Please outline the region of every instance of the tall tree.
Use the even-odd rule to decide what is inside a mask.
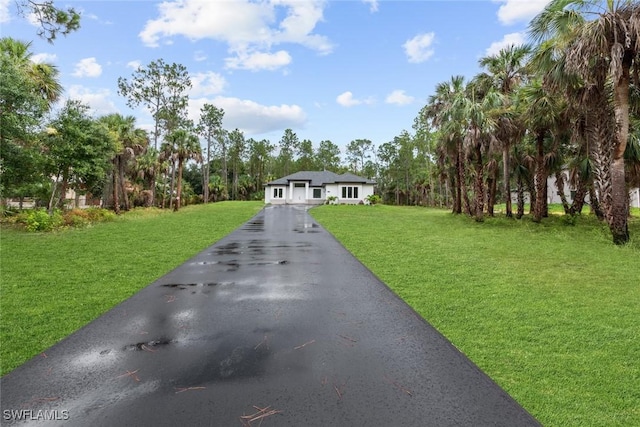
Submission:
[[[89,107],[76,100],[68,100],[49,126],[45,140],[46,151],[49,162],[48,172],[57,178],[53,187],[50,205],[50,209],[56,206],[60,206],[64,200],[67,188],[73,188],[76,192],[83,191],[95,192],[104,181],[116,149],[116,142],[104,127],[89,115]],[[61,183],[58,201],[54,203],[58,178]]]
[[[186,161],[191,160],[201,161],[201,149],[198,138],[196,135],[184,129],[177,129],[168,134],[165,139],[172,149],[177,165],[177,181],[176,190],[177,194],[174,206],[174,210],[179,210],[182,205],[182,180],[184,165]]]
[[[146,149],[148,145],[148,138],[145,130],[135,127],[135,117],[131,116],[123,116],[117,112],[103,117],[98,120],[106,126],[116,145],[115,154],[112,160],[113,167],[112,174],[112,183],[113,207],[116,214],[120,213],[120,200],[122,200],[125,212],[130,209],[130,203],[126,188],[125,172],[132,167],[131,162],[135,157],[143,153]],[[118,196],[121,195],[122,199]]]
[[[232,187],[232,196],[233,200],[238,200],[239,192],[238,193],[239,185],[239,178],[246,148],[246,144],[244,135],[240,130],[236,129],[229,133],[229,141],[230,145],[229,150],[229,155],[232,167],[233,178]]]
[[[28,16],[30,21],[34,20],[39,26],[37,32],[38,36],[43,38],[52,44],[59,34],[66,35],[80,28],[80,14],[74,7],[68,7],[65,9],[55,6],[54,1],[50,0],[37,1],[33,0],[15,0],[15,4],[19,15],[26,17]]]
[[[512,217],[510,176],[511,172],[510,161],[510,147],[522,137],[524,130],[516,116],[511,113],[512,96],[516,88],[527,78],[526,61],[531,49],[527,46],[519,46],[511,45],[502,49],[496,54],[487,56],[480,59],[479,64],[487,69],[486,77],[492,87],[502,94],[503,112],[496,122],[496,135],[501,144],[502,150],[503,176],[503,189],[506,206],[506,217]]]
[[[340,156],[340,148],[329,140],[324,140],[320,142],[320,143],[315,156],[318,167],[323,169],[335,172],[339,169],[341,161]]]
[[[386,202],[392,193],[395,198],[395,204],[399,204],[399,188],[398,184],[399,180],[398,175],[398,154],[397,137],[393,140],[382,144],[378,147],[377,154],[377,158],[381,163],[378,176],[378,186],[384,200]]]
[[[283,176],[288,175],[293,172],[292,169],[292,165],[295,153],[300,143],[297,135],[290,129],[286,129],[279,143],[279,149],[278,162]]]
[[[200,110],[200,118],[197,127],[197,132],[207,141],[206,156],[206,164],[203,171],[203,179],[205,184],[203,189],[204,193],[204,202],[209,203],[209,190],[208,186],[211,166],[211,155],[212,145],[215,139],[222,131],[222,122],[224,115],[224,110],[206,102]]]
[[[371,155],[374,151],[374,147],[372,141],[365,139],[356,139],[349,143],[346,148],[346,152],[347,160],[352,170],[355,174],[362,172],[366,161],[370,159]]]
[[[31,87],[41,98],[45,100],[49,109],[59,99],[63,91],[62,86],[59,81],[59,72],[56,66],[45,62],[37,63],[32,60],[33,54],[30,49],[31,47],[31,42],[24,42],[8,37],[0,38],[0,54],[4,61],[9,61],[34,84]]]
[[[603,82],[602,75],[606,75],[612,86],[612,103],[614,107],[615,125],[615,136],[613,141],[602,141],[606,162],[603,166],[610,168],[610,185],[605,184],[600,186],[608,193],[602,195],[605,203],[606,216],[615,244],[625,244],[629,239],[627,218],[628,206],[628,194],[626,189],[624,156],[629,134],[629,93],[631,85],[631,76],[639,73],[637,59],[640,52],[640,3],[629,0],[616,1],[578,0],[552,0],[539,15],[530,22],[530,33],[540,42],[551,41],[566,53],[568,70],[574,71],[582,77],[587,85],[591,84],[601,86]]]
[[[32,196],[33,187],[43,187],[49,178],[44,175],[42,163],[43,159],[39,133],[40,124],[51,105],[41,92],[42,87],[32,74],[34,64],[30,60],[29,44],[20,42],[10,38],[1,38],[0,43],[0,73],[2,77],[0,85],[0,161],[0,192],[6,197],[19,197]],[[60,87],[56,76],[51,76],[55,84]]]
[[[553,132],[560,123],[560,116],[565,107],[558,94],[550,91],[545,87],[540,79],[534,79],[518,90],[516,102],[519,108],[535,142],[535,200],[532,200],[534,222],[540,222],[545,213],[544,206],[547,194],[546,188],[548,169],[545,155],[550,151],[545,148],[545,142],[554,137]]]
[[[455,171],[453,176],[454,194],[453,213],[458,214],[462,213],[464,201],[466,212],[471,213],[466,186],[466,165],[463,147],[464,136],[466,132],[465,123],[461,119],[454,106],[458,99],[465,96],[464,92],[466,86],[464,76],[451,76],[449,81],[442,82],[436,85],[434,96],[430,96],[427,104],[420,113],[427,117],[433,127],[440,130],[437,134],[439,138],[437,143],[440,147],[440,152],[445,154],[448,159],[445,163],[452,165]]]
[[[247,141],[249,152],[249,174],[253,177],[257,191],[261,191],[262,188],[269,171],[267,169],[269,163],[272,157],[272,154],[275,148],[268,140],[264,139],[257,141],[252,138]]]
[[[166,64],[162,58],[149,63],[147,67],[140,67],[132,74],[131,81],[121,77],[118,78],[118,91],[119,95],[126,97],[128,106],[134,108],[141,104],[145,106],[154,119],[154,128],[153,132],[154,144],[154,149],[158,151],[158,142],[162,133],[169,133],[177,129],[185,122],[188,102],[188,91],[191,87],[191,81],[188,73],[184,65],[174,63]]]
[[[297,148],[297,170],[302,171],[307,171],[315,169],[314,160],[314,154],[313,145],[311,141],[307,139],[303,139],[300,143]]]
[[[127,105],[134,108],[141,104],[146,107],[154,119],[154,148],[158,150],[158,141],[163,131],[170,132],[176,128],[175,124],[176,116],[181,117],[185,115],[188,102],[188,96],[187,92],[191,87],[191,81],[185,66],[177,63],[167,64],[162,58],[149,63],[147,67],[139,67],[133,74],[130,81],[119,76],[118,81],[118,94],[127,98]]]

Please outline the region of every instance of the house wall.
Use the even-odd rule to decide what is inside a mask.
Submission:
[[[328,184],[324,187],[312,187],[307,184],[305,188],[295,187],[295,182],[292,182],[287,185],[265,186],[265,203],[274,204],[296,204],[300,203],[317,205],[325,203],[328,196],[338,196],[338,203],[345,204],[358,204],[365,201],[368,196],[374,194],[374,189],[372,184],[354,184],[350,183],[338,184]],[[358,198],[344,199],[341,196],[343,186],[358,187]],[[283,198],[274,198],[274,189],[282,189]],[[321,193],[319,198],[313,198],[314,189],[319,189]],[[297,195],[301,195],[303,190],[305,195],[300,200]]]
[[[284,185],[279,185],[275,186],[265,186],[265,203],[276,204],[285,204],[288,196],[289,191],[289,187]],[[274,189],[281,189],[283,198],[274,198]]]
[[[558,189],[556,185],[556,180],[555,176],[553,176],[548,178],[547,182],[548,188],[547,199],[548,197],[548,203],[552,204],[562,204],[561,199],[558,193]],[[630,206],[633,207],[640,208],[640,188],[634,188],[629,191]],[[571,193],[572,187],[568,183],[568,178],[565,172],[565,185],[564,192],[568,202],[571,203],[573,201]],[[587,194],[586,198],[587,204],[589,200],[589,197]]]
[[[371,184],[369,184],[337,183],[339,184],[330,184],[326,185],[326,197],[332,196],[336,196],[338,198],[337,203],[340,204],[358,204],[365,201],[368,196],[374,194],[374,186]],[[342,198],[342,187],[345,186],[355,187],[358,188],[358,198],[346,199]]]

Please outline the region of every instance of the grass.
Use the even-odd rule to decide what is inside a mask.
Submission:
[[[8,228],[2,228],[0,239],[0,294],[0,370],[3,375],[94,319],[235,229],[263,208],[263,202],[224,202],[214,204],[189,206],[176,213],[154,209],[136,209],[118,218],[115,222],[98,224],[89,228],[73,229],[50,233],[27,233]]]
[[[553,216],[537,225],[526,219],[487,218],[483,224],[441,210],[384,206],[322,206],[312,210],[312,215],[343,242],[347,248],[546,426],[621,426],[640,425],[640,257],[640,219],[631,220],[632,243],[624,247],[613,246],[607,228],[589,216],[578,216],[575,226],[567,225],[561,216]],[[186,207],[178,213],[156,210],[134,210],[110,223],[52,233],[28,233],[2,228],[0,238],[0,362],[3,375],[95,318],[239,226],[262,208],[262,202],[228,202]]]
[[[613,245],[607,228],[589,216],[578,216],[575,226],[567,225],[560,215],[545,219],[542,224],[534,224],[526,217],[519,221],[490,217],[481,225],[463,216],[453,216],[447,211],[419,208],[382,206],[321,206],[310,213],[343,243],[348,249],[540,421],[547,426],[640,426],[640,248],[640,218],[631,220],[632,243],[623,247]]]

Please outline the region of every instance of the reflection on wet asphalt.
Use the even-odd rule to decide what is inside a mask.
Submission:
[[[48,411],[49,417],[67,411],[68,419],[49,420],[46,425],[99,426],[193,425],[220,426],[331,426],[470,425],[520,426],[539,425],[533,418],[386,287],[308,215],[305,207],[268,206],[242,227],[161,278],[103,316],[1,379],[1,412],[15,410]],[[43,425],[41,420],[30,419],[17,425]],[[14,422],[3,417],[2,425]]]

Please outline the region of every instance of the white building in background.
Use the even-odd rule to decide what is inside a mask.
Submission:
[[[558,189],[556,185],[556,180],[555,176],[550,176],[547,180],[548,191],[547,192],[548,204],[562,204],[561,199],[558,193]],[[640,208],[640,188],[634,188],[629,191],[630,201],[630,207]],[[574,191],[568,183],[568,178],[565,172],[565,186],[564,191],[568,202],[571,203],[573,199],[572,198],[572,191]],[[588,202],[589,197],[587,193],[586,200]]]
[[[358,204],[366,202],[367,197],[374,194],[375,181],[348,173],[342,174],[326,171],[300,171],[265,184],[265,203],[276,204],[323,204],[329,198],[335,199],[333,203],[344,204]]]

